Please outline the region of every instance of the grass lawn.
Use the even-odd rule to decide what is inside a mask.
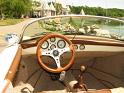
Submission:
[[[16,24],[25,20],[26,19],[7,19],[3,20],[0,20],[0,26],[5,26],[12,25]]]

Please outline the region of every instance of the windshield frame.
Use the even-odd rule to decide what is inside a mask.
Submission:
[[[23,37],[25,33],[27,27],[32,24],[40,20],[50,19],[57,18],[70,17],[76,17],[89,18],[94,18],[103,19],[116,21],[124,23],[124,21],[116,18],[114,18],[102,16],[88,15],[74,15],[70,14],[72,15],[62,15],[50,16],[39,18],[32,20],[25,25],[22,30],[22,34],[20,38],[20,42],[19,42],[20,44],[23,40]],[[119,41],[121,41],[120,39]],[[109,39],[109,38],[108,37],[108,39]],[[116,39],[115,38],[115,40],[116,40]]]

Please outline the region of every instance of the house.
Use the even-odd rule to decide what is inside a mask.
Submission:
[[[61,4],[62,6],[61,12],[58,14],[62,14],[66,15],[70,13],[70,9],[68,5],[66,5],[61,2],[59,1],[61,0],[55,0],[55,2],[49,2],[49,5],[47,0],[34,0],[35,3],[38,2],[36,3],[40,3],[38,5],[36,4],[34,4],[32,13],[33,17],[38,17],[51,16],[57,15],[57,11],[53,3]]]
[[[49,5],[48,4],[46,1],[47,0],[43,0],[39,1],[35,1],[40,4],[38,5],[40,6],[36,6],[36,4],[33,8],[33,16],[35,17],[39,17],[50,16],[55,15],[56,10],[55,9],[52,3]]]

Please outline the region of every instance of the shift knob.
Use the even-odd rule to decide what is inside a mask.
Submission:
[[[86,70],[86,67],[82,65],[80,69],[82,73],[83,72]]]

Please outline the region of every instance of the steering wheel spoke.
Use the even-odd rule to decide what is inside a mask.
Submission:
[[[56,63],[57,67],[57,68],[61,68],[61,66],[60,57],[55,57],[54,59]]]
[[[41,55],[46,56],[51,56],[52,52],[53,51],[48,50],[50,51],[41,51]]]
[[[70,50],[70,48],[68,47],[66,47],[62,49],[58,49],[58,50],[60,54],[61,55],[66,52],[69,52]]]

